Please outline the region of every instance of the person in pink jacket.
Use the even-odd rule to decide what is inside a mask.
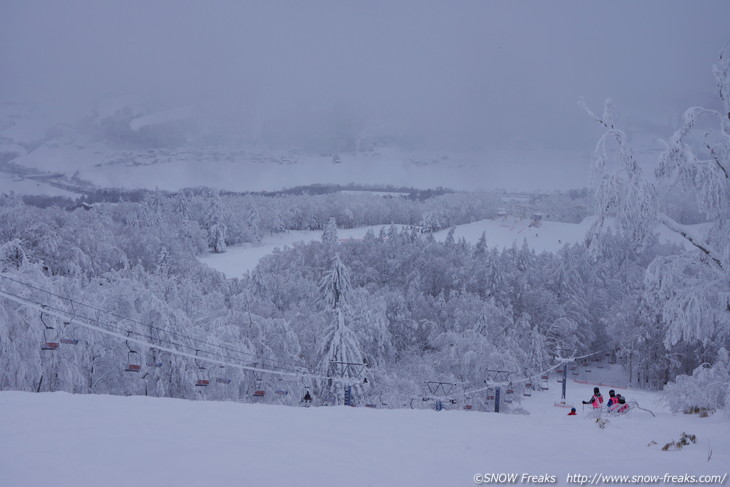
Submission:
[[[601,408],[604,400],[602,396],[598,387],[595,387],[593,395],[589,401],[582,401],[583,404],[588,404],[592,405],[595,410]]]

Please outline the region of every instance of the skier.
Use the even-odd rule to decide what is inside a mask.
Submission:
[[[568,414],[570,416],[576,416],[577,414],[576,408],[574,406]]]
[[[303,401],[306,404],[304,405],[308,405],[312,402],[312,398],[308,390],[307,390],[304,396]]]
[[[610,412],[614,409],[613,406],[618,404],[618,402],[620,395],[618,396],[616,395],[615,390],[611,389],[609,392],[609,398],[607,402],[607,407]]]
[[[590,400],[588,401],[582,401],[583,404],[590,404],[592,405],[594,409],[600,409],[603,403],[603,398],[598,387],[594,387],[594,393]]]

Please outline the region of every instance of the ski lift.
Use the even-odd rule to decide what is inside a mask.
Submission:
[[[590,366],[588,366],[585,368],[585,372],[587,373],[590,373],[592,370]]]
[[[514,400],[514,389],[507,389],[506,392],[504,402],[508,404],[511,404]]]
[[[254,397],[259,398],[263,398],[265,395],[265,390],[261,387],[262,385],[262,380],[260,376],[256,375],[254,375],[255,379],[255,389],[253,395]]]
[[[227,385],[231,383],[231,379],[225,375],[225,366],[221,365],[219,367],[219,371],[224,373],[216,377],[216,383],[219,384]],[[223,369],[222,371],[220,370]]]
[[[68,336],[66,332],[68,324],[71,324],[76,315],[75,307],[74,307],[72,299],[71,301],[72,313],[72,317],[67,321],[63,322],[64,326],[63,328],[64,332],[64,336],[61,337],[60,342],[64,344],[75,345],[79,343],[79,339]]]
[[[468,405],[464,405],[463,409],[468,411],[473,409],[473,406],[470,404],[466,404]]]
[[[541,389],[544,390],[548,390],[549,388],[549,376],[547,375],[542,375],[541,378]]]
[[[533,387],[532,383],[529,383],[529,382],[525,384],[525,387],[523,391],[523,396],[527,397],[531,397],[532,387]]]
[[[125,340],[125,343],[128,348],[127,358],[127,362],[126,366],[125,371],[130,372],[140,372],[141,368],[141,361],[140,354],[130,346],[128,340]],[[129,337],[130,332],[126,333]]]
[[[163,364],[159,359],[157,354],[157,350],[155,348],[151,348],[149,351],[149,355],[146,362],[146,366],[158,368],[163,366]]]
[[[44,338],[41,347],[42,350],[47,350],[51,351],[56,350],[59,346],[58,332],[54,327],[48,326],[45,322],[43,318],[43,312],[41,312],[40,319],[44,327],[43,334]]]
[[[201,387],[207,387],[210,382],[209,375],[207,369],[199,363],[200,362],[195,358],[195,363],[197,367],[197,378],[194,386]],[[198,354],[200,350],[196,350],[196,357]]]

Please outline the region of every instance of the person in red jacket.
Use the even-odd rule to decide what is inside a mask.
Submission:
[[[594,393],[590,400],[588,401],[582,401],[583,404],[588,404],[592,405],[594,409],[600,409],[603,403],[603,398],[598,387],[594,387]]]
[[[569,416],[573,416],[577,415],[576,408],[572,407],[574,408],[571,408],[571,410],[568,414]]]

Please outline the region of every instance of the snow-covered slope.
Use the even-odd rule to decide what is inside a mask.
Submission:
[[[488,246],[502,249],[516,244],[520,247],[525,241],[529,247],[539,253],[544,251],[555,252],[565,245],[582,242],[593,221],[591,217],[578,224],[549,221],[542,221],[539,226],[532,226],[532,220],[508,216],[493,220],[487,219],[454,227],[454,236],[457,240],[463,237],[468,243],[475,244],[484,231]],[[261,243],[257,245],[248,244],[229,247],[224,254],[208,254],[199,258],[202,262],[230,277],[240,277],[249,271],[253,270],[261,258],[272,253],[275,248],[280,248],[298,242],[307,242],[321,239],[321,231],[289,231],[288,232],[264,237]],[[383,225],[338,230],[339,240],[361,239],[371,228],[377,235]],[[682,245],[687,245],[681,238],[662,227],[659,233],[660,241]],[[444,241],[449,230],[434,232],[434,238],[438,241]],[[684,228],[702,232],[703,225],[697,225]]]
[[[569,382],[568,400],[578,403],[578,417],[566,416],[567,409],[553,407],[560,394],[555,382],[548,391],[536,392],[522,403],[529,415],[500,414],[471,411],[396,410],[340,407],[305,408],[151,398],[0,391],[0,484],[15,487],[50,485],[82,487],[145,485],[182,487],[259,485],[264,486],[444,486],[475,485],[476,474],[554,475],[556,484],[566,485],[569,474],[598,475],[727,475],[730,458],[729,420],[719,416],[704,418],[666,412],[652,392],[624,391],[628,397],[655,411],[657,418],[641,410],[624,417],[611,417],[602,430],[591,416],[583,411],[579,400],[589,397],[593,386]],[[683,431],[697,436],[697,443],[675,451],[660,451],[664,444],[678,439]]]

